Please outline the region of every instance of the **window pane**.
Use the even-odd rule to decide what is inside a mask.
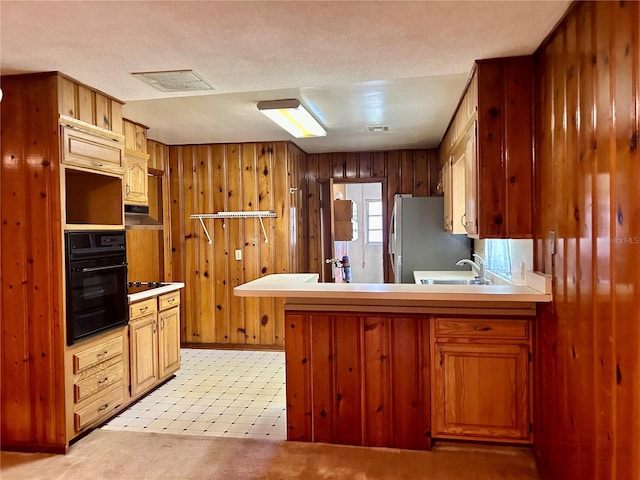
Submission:
[[[372,216],[374,217],[369,217],[369,228],[370,230],[374,229],[381,230],[382,228],[382,217],[378,216]]]
[[[368,202],[368,206],[369,210],[368,213],[370,216],[375,215],[382,215],[382,202],[380,201],[370,201]]]
[[[369,231],[369,237],[368,239],[369,243],[382,243],[382,231],[380,230],[372,230],[374,231]]]

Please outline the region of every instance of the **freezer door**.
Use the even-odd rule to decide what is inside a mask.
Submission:
[[[394,194],[394,203],[390,221],[389,234],[389,247],[390,261],[393,277],[395,283],[400,283],[402,275],[402,249],[403,199],[412,198],[412,194]]]

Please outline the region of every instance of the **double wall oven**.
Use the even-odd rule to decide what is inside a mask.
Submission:
[[[108,230],[106,231],[81,231],[65,232],[66,266],[67,344],[72,345],[76,341],[118,326],[126,325],[128,321],[127,274],[125,236],[125,230]]]

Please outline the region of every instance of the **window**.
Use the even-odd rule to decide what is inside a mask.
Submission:
[[[366,227],[367,235],[366,239],[368,244],[381,244],[383,239],[383,228],[382,205],[382,200],[366,200],[366,206],[367,210],[366,215],[367,225]]]

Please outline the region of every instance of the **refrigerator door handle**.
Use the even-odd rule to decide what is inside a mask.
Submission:
[[[388,252],[390,259],[391,270],[395,277],[395,264],[396,242],[396,232],[394,228],[396,212],[397,205],[395,201],[392,211],[389,226]]]

